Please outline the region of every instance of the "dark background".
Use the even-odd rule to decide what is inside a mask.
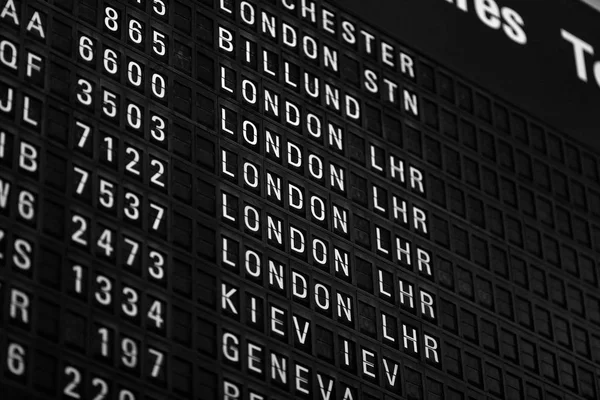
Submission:
[[[479,20],[473,6],[473,0],[468,0],[469,12],[464,12],[445,0],[334,0],[341,8],[361,17],[418,53],[422,54],[506,100],[522,108],[551,126],[600,152],[600,88],[595,81],[592,69],[592,59],[600,60],[600,13],[582,2],[571,0],[497,0],[498,6],[513,8],[524,20],[528,41],[526,45],[519,45],[508,38],[501,29],[493,30]],[[577,77],[572,44],[563,39],[560,32],[561,27],[593,46],[596,53],[593,57],[586,57],[588,73],[588,83],[583,82]]]

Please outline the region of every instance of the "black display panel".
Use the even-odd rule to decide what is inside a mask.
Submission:
[[[545,42],[554,43],[555,21],[568,10],[581,17],[571,34],[589,38],[600,15],[585,4],[547,1],[550,16],[543,21],[531,15],[532,4],[495,0],[398,2],[386,9],[380,2],[342,4],[304,0],[239,1],[235,0],[2,0],[0,8],[0,392],[6,399],[453,399],[598,399],[600,362],[600,302],[598,274],[600,243],[600,187],[594,123],[593,51],[567,34],[556,51],[572,62],[550,65],[533,78]],[[519,57],[519,46],[528,46],[521,75],[489,54],[508,60]],[[468,54],[481,45],[481,67],[455,51],[461,45]],[[551,74],[565,77],[546,86]],[[552,98],[547,90],[562,91],[560,99]],[[576,60],[584,52],[585,72]],[[400,12],[402,24],[391,23]]]

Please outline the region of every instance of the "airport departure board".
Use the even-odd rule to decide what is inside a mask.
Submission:
[[[0,0],[0,399],[237,400],[313,399],[318,400],[568,400],[600,398],[600,145],[600,13],[579,1],[443,0],[354,1],[306,0]]]

